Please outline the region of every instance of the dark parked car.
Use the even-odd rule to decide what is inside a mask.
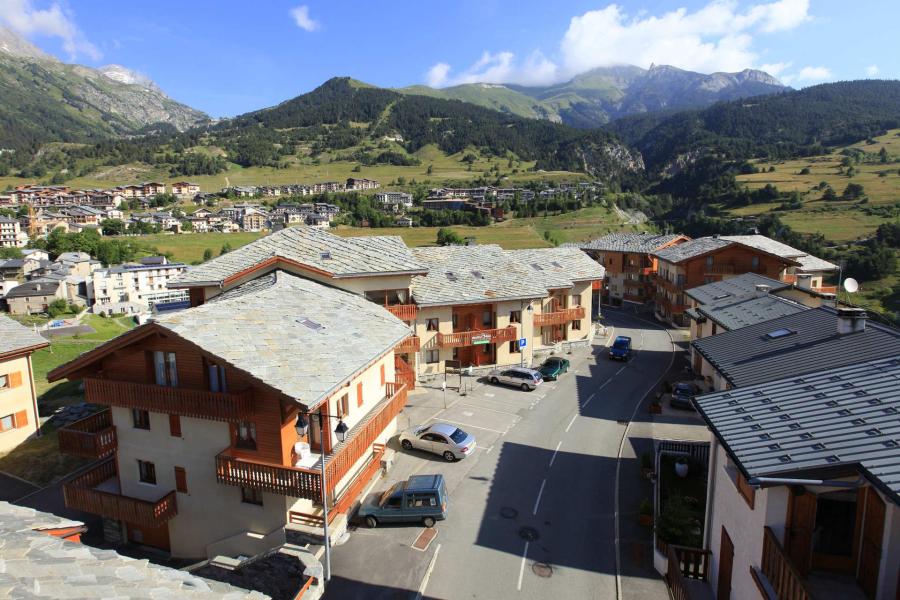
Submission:
[[[630,358],[631,352],[631,338],[626,336],[617,336],[609,350],[609,360],[619,360],[626,361]]]
[[[696,386],[692,383],[686,382],[679,382],[674,385],[672,391],[670,403],[673,408],[681,408],[691,410],[695,410],[693,400],[698,391]]]
[[[432,475],[413,475],[403,482],[398,482],[383,493],[370,495],[359,509],[359,518],[363,519],[369,528],[373,528],[382,523],[396,523],[407,522],[420,523],[427,527],[433,527],[436,521],[445,519],[447,515],[448,497],[443,476],[439,474]]]
[[[544,362],[538,369],[544,380],[556,380],[562,374],[566,373],[570,365],[570,361],[564,358],[555,356],[552,356],[547,358]]]

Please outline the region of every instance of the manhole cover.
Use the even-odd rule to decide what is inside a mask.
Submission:
[[[417,550],[425,551],[436,536],[438,531],[434,528],[424,528],[413,544],[412,547]]]
[[[512,519],[517,518],[518,512],[515,508],[509,507],[502,507],[500,510],[500,515],[504,518],[508,519]]]
[[[552,576],[553,572],[551,565],[541,562],[537,562],[532,565],[532,569],[535,574],[540,577],[544,578],[548,578]]]
[[[537,540],[539,537],[537,530],[531,527],[524,527],[519,530],[519,534],[521,538],[529,542]]]

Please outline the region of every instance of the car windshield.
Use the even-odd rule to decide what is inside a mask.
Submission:
[[[392,486],[386,491],[383,494],[380,499],[379,504],[383,506],[387,503],[388,499],[400,488],[401,484],[398,482]]]
[[[628,345],[629,341],[625,339],[619,339],[615,340],[614,345],[615,348],[626,348]]]
[[[459,444],[463,442],[469,435],[461,429],[457,428],[454,432],[450,434],[450,438],[456,443]]]
[[[688,384],[677,384],[675,388],[676,394],[688,394],[692,393],[692,387]]]

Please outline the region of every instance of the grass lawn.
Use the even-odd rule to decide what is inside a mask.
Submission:
[[[208,248],[212,250],[214,256],[218,256],[223,245],[228,242],[233,249],[244,245],[258,238],[263,234],[252,232],[239,232],[235,233],[196,233],[172,234],[156,234],[141,236],[137,238],[129,237],[128,240],[135,240],[140,243],[155,247],[161,252],[171,252],[177,261],[189,263],[202,261],[204,251]]]
[[[886,220],[879,217],[865,214],[858,211],[832,211],[826,212],[804,211],[788,211],[779,213],[783,222],[799,233],[821,233],[826,239],[836,242],[845,242],[871,235],[878,226]]]

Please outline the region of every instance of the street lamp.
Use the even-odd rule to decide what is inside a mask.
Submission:
[[[328,530],[328,513],[326,471],[326,457],[323,448],[320,461],[321,473],[321,488],[323,511],[323,528],[325,552],[325,562],[323,574],[325,583],[330,580],[331,568],[331,551]],[[318,413],[313,413],[316,423],[321,427],[323,416],[334,419],[339,421],[334,431],[339,443],[343,443],[346,439],[349,428],[340,417]],[[298,436],[306,436],[310,425],[305,413],[299,412],[294,426]]]

